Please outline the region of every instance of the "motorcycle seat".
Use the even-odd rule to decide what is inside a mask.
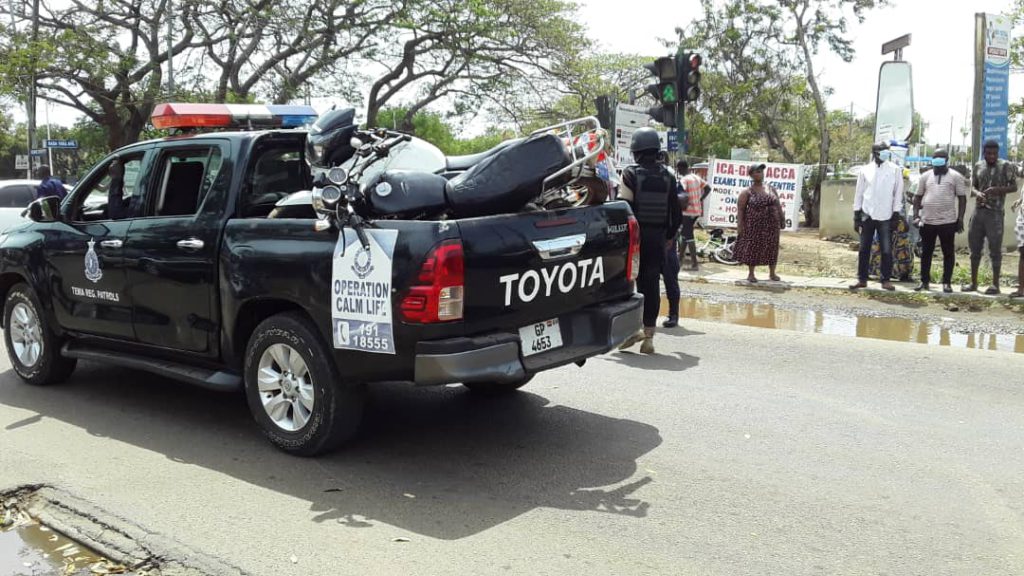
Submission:
[[[478,164],[485,159],[510,146],[526,139],[524,138],[516,138],[518,139],[507,140],[500,143],[494,147],[483,152],[475,154],[456,156],[450,156],[446,157],[446,167],[448,171],[464,171]]]

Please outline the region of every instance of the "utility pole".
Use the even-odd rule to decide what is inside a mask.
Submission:
[[[33,157],[32,152],[36,137],[36,59],[34,53],[30,60],[28,95],[26,106],[27,116],[27,136],[29,165],[28,172],[28,178],[32,178]],[[40,0],[33,0],[32,26],[31,33],[31,43],[34,48],[38,40],[39,26],[39,16]]]
[[[949,141],[948,147],[951,151],[952,147],[952,140],[953,130],[954,120],[954,116],[951,115],[950,124],[949,136],[948,143]]]
[[[174,78],[173,59],[173,0],[167,0],[167,32],[166,36],[168,55],[168,100],[172,100],[175,92]]]

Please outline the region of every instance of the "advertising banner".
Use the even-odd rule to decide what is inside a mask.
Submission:
[[[705,219],[702,223],[706,228],[737,228],[738,199],[743,190],[749,187],[752,182],[747,173],[748,168],[756,163],[725,160],[712,160],[707,181],[712,190],[706,201]],[[801,165],[766,163],[765,176],[765,185],[771,187],[778,193],[786,219],[785,230],[794,231],[798,228],[803,178]]]
[[[648,126],[649,118],[645,107],[629,104],[617,104],[615,119],[615,161],[618,166],[625,166],[634,163],[630,150],[630,146],[633,133],[639,128]]]
[[[980,131],[980,143],[993,139],[1000,143],[999,157],[1006,160],[1008,152],[1008,98],[1010,65],[1010,38],[1012,26],[1011,19],[1003,15],[985,14],[984,19],[984,37],[982,59],[983,63],[980,100],[981,106]],[[979,147],[975,155],[980,159],[982,151]]]

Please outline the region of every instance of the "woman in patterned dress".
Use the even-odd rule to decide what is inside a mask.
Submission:
[[[738,238],[734,250],[734,257],[740,262],[748,266],[748,282],[756,284],[755,270],[756,266],[765,265],[769,266],[770,280],[775,281],[781,280],[776,274],[781,223],[785,220],[777,192],[771,187],[764,184],[764,176],[765,164],[757,164],[749,167],[748,174],[754,183],[740,194],[738,202]]]
[[[1014,230],[1017,242],[1019,255],[1018,272],[1018,289],[1009,296],[1012,298],[1020,298],[1024,297],[1024,203],[1020,198],[1014,203],[1013,207],[1016,211],[1016,222]]]

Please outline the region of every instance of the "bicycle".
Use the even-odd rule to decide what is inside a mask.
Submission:
[[[698,256],[719,262],[726,265],[736,265],[740,263],[734,258],[733,251],[736,240],[736,235],[726,235],[723,229],[717,228],[711,230],[707,239],[697,247],[697,252]],[[697,227],[704,228],[698,222]]]

